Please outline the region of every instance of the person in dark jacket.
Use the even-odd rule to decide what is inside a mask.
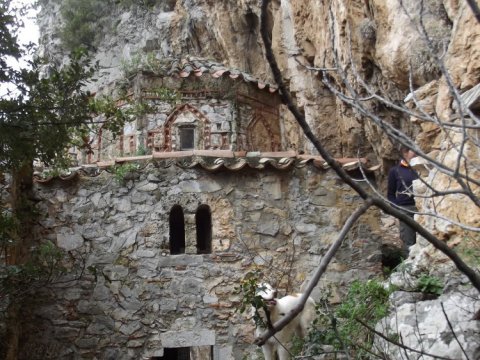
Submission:
[[[397,165],[390,169],[388,177],[388,188],[387,197],[390,202],[401,207],[406,210],[405,213],[413,218],[414,214],[413,212],[417,211],[412,190],[412,181],[418,179],[418,174],[410,167],[409,162],[416,156],[415,152],[408,148],[402,146],[400,150],[402,159]],[[408,257],[410,247],[416,243],[416,231],[401,221],[399,225],[400,237],[403,243],[403,251],[405,258]]]

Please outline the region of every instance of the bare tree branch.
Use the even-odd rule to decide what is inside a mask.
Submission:
[[[422,236],[436,248],[442,252],[451,259],[459,271],[466,275],[476,289],[480,292],[480,275],[467,265],[454,250],[450,249],[447,244],[440,240],[426,229],[402,211],[394,208],[382,199],[369,193],[349,176],[343,168],[338,164],[313,133],[304,116],[294,104],[290,93],[285,84],[272,50],[272,45],[266,23],[269,0],[262,0],[261,13],[261,27],[260,31],[264,43],[267,61],[269,62],[273,75],[279,87],[282,99],[294,116],[305,135],[312,143],[323,158],[342,180],[354,190],[365,200],[372,201],[374,205],[405,223]],[[406,141],[411,144],[411,140],[405,137]],[[399,131],[391,128],[391,131]],[[480,184],[477,180],[475,183]]]
[[[287,314],[274,324],[262,334],[255,339],[255,344],[260,346],[264,344],[269,338],[282,329],[296,316],[302,311],[307,300],[323,274],[332,260],[348,233],[361,215],[365,213],[370,208],[373,203],[373,200],[367,200],[362,206],[354,211],[347,220],[336,240],[330,247],[316,269],[305,290],[301,296],[298,304]]]
[[[439,303],[441,304],[442,311],[444,315],[448,325],[455,339],[466,358],[468,360],[469,360],[469,357],[458,338],[449,319],[445,310],[443,302]]]
[[[436,355],[435,355],[414,349],[405,345],[386,336],[382,333],[377,331],[370,326],[359,318],[354,319],[367,329],[376,335],[387,341],[405,350],[432,357],[436,359],[447,360],[456,360],[449,358]]]
[[[480,9],[478,6],[478,5],[475,0],[466,0],[472,11],[478,22],[480,23]]]

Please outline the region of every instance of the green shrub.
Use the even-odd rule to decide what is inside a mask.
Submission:
[[[235,288],[235,292],[241,295],[241,301],[240,305],[237,309],[241,314],[248,310],[252,308],[252,305],[256,310],[254,316],[254,320],[257,326],[265,326],[265,319],[262,319],[258,312],[258,310],[262,308],[266,309],[266,305],[262,297],[257,294],[259,286],[260,279],[262,275],[259,270],[255,269],[255,270],[248,272],[245,276],[241,281],[239,286]]]
[[[152,89],[153,92],[158,96],[161,101],[167,102],[175,104],[179,102],[181,98],[181,94],[178,91],[164,87],[157,87]]]
[[[140,144],[136,152],[136,155],[139,156],[147,155],[147,150],[144,146],[143,144]]]
[[[317,307],[317,318],[314,324],[314,330],[312,330],[307,338],[306,345],[309,349],[309,354],[318,354],[322,353],[322,345],[329,345],[333,346],[334,350],[340,352],[347,352],[354,358],[361,358],[367,354],[373,342],[373,334],[364,327],[358,320],[360,320],[373,328],[378,321],[387,315],[388,311],[388,298],[395,288],[385,288],[379,280],[374,279],[364,282],[357,280],[352,283],[342,303],[333,309],[328,302],[329,292],[325,293]]]
[[[111,9],[110,5],[110,1],[98,0],[65,0],[62,4],[61,9],[61,13],[64,23],[60,31],[60,37],[65,48],[72,51],[78,48],[93,49],[104,36],[104,21],[106,17]]]
[[[13,245],[15,241],[14,241],[16,233],[18,229],[19,223],[17,219],[11,212],[5,211],[0,211],[0,246],[2,250],[6,247]]]
[[[128,8],[134,5],[143,6],[149,8],[150,8],[154,7],[157,3],[161,3],[161,1],[157,0],[118,0],[118,1],[122,7],[127,8]]]
[[[115,178],[119,184],[124,184],[127,179],[130,178],[131,174],[137,170],[139,168],[137,164],[133,163],[126,163],[116,166],[115,166],[114,170]]]
[[[13,296],[17,301],[34,288],[49,284],[53,282],[60,276],[66,272],[65,267],[61,263],[64,257],[64,252],[53,244],[52,242],[48,241],[33,249],[31,255],[31,259],[24,264],[18,265],[8,265],[0,267],[0,299],[5,296]]]
[[[480,234],[473,234],[469,236],[464,236],[462,240],[456,248],[458,253],[464,260],[467,264],[480,270]]]
[[[443,285],[442,281],[438,278],[434,276],[431,276],[427,274],[423,274],[418,280],[417,285],[417,289],[422,292],[424,293],[433,294],[438,296],[442,294],[443,290]]]

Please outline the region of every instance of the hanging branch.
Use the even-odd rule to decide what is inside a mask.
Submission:
[[[364,204],[350,215],[337,238],[322,258],[313,276],[309,282],[306,289],[302,294],[297,305],[287,314],[278,321],[270,328],[255,339],[255,344],[260,346],[264,344],[269,338],[282,329],[296,316],[302,311],[307,300],[323,274],[332,260],[345,238],[360,216],[366,212],[372,205],[372,200],[367,200]]]
[[[466,0],[471,9],[475,16],[475,17],[480,24],[480,9],[476,1],[474,0]]]
[[[350,177],[342,167],[338,164],[313,133],[304,116],[294,104],[290,92],[286,87],[281,73],[272,50],[272,45],[267,26],[267,8],[270,0],[262,0],[261,13],[261,27],[260,31],[264,43],[267,60],[271,68],[274,78],[280,89],[280,96],[289,109],[304,132],[305,136],[309,139],[326,162],[337,174],[342,180],[360,195],[364,200],[369,200],[374,205],[386,213],[395,217],[409,226],[444,254],[451,259],[460,272],[466,275],[474,287],[480,292],[480,275],[467,265],[454,250],[450,249],[447,244],[439,239],[401,210],[396,209],[382,199],[374,194],[369,193]]]
[[[358,322],[368,330],[372,332],[372,333],[389,342],[407,351],[407,350],[415,353],[431,357],[435,359],[446,360],[455,360],[450,358],[449,358],[431,354],[423,351],[417,350],[413,348],[407,346],[397,341],[386,336],[382,333],[377,331],[359,318],[354,319]],[[406,355],[408,355],[407,352]]]

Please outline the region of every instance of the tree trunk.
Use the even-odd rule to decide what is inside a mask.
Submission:
[[[33,241],[32,231],[35,218],[34,205],[31,200],[33,180],[33,164],[25,162],[20,168],[13,171],[12,175],[11,194],[10,192],[12,210],[19,224],[15,239],[15,243],[10,247],[6,253],[6,261],[8,265],[16,265],[23,264],[28,261],[30,254],[29,250]],[[10,303],[8,307],[6,321],[7,329],[4,341],[5,347],[5,360],[16,360],[18,356],[19,340],[21,336],[22,328],[22,324],[19,315],[22,308],[22,300],[12,297],[8,299]]]

